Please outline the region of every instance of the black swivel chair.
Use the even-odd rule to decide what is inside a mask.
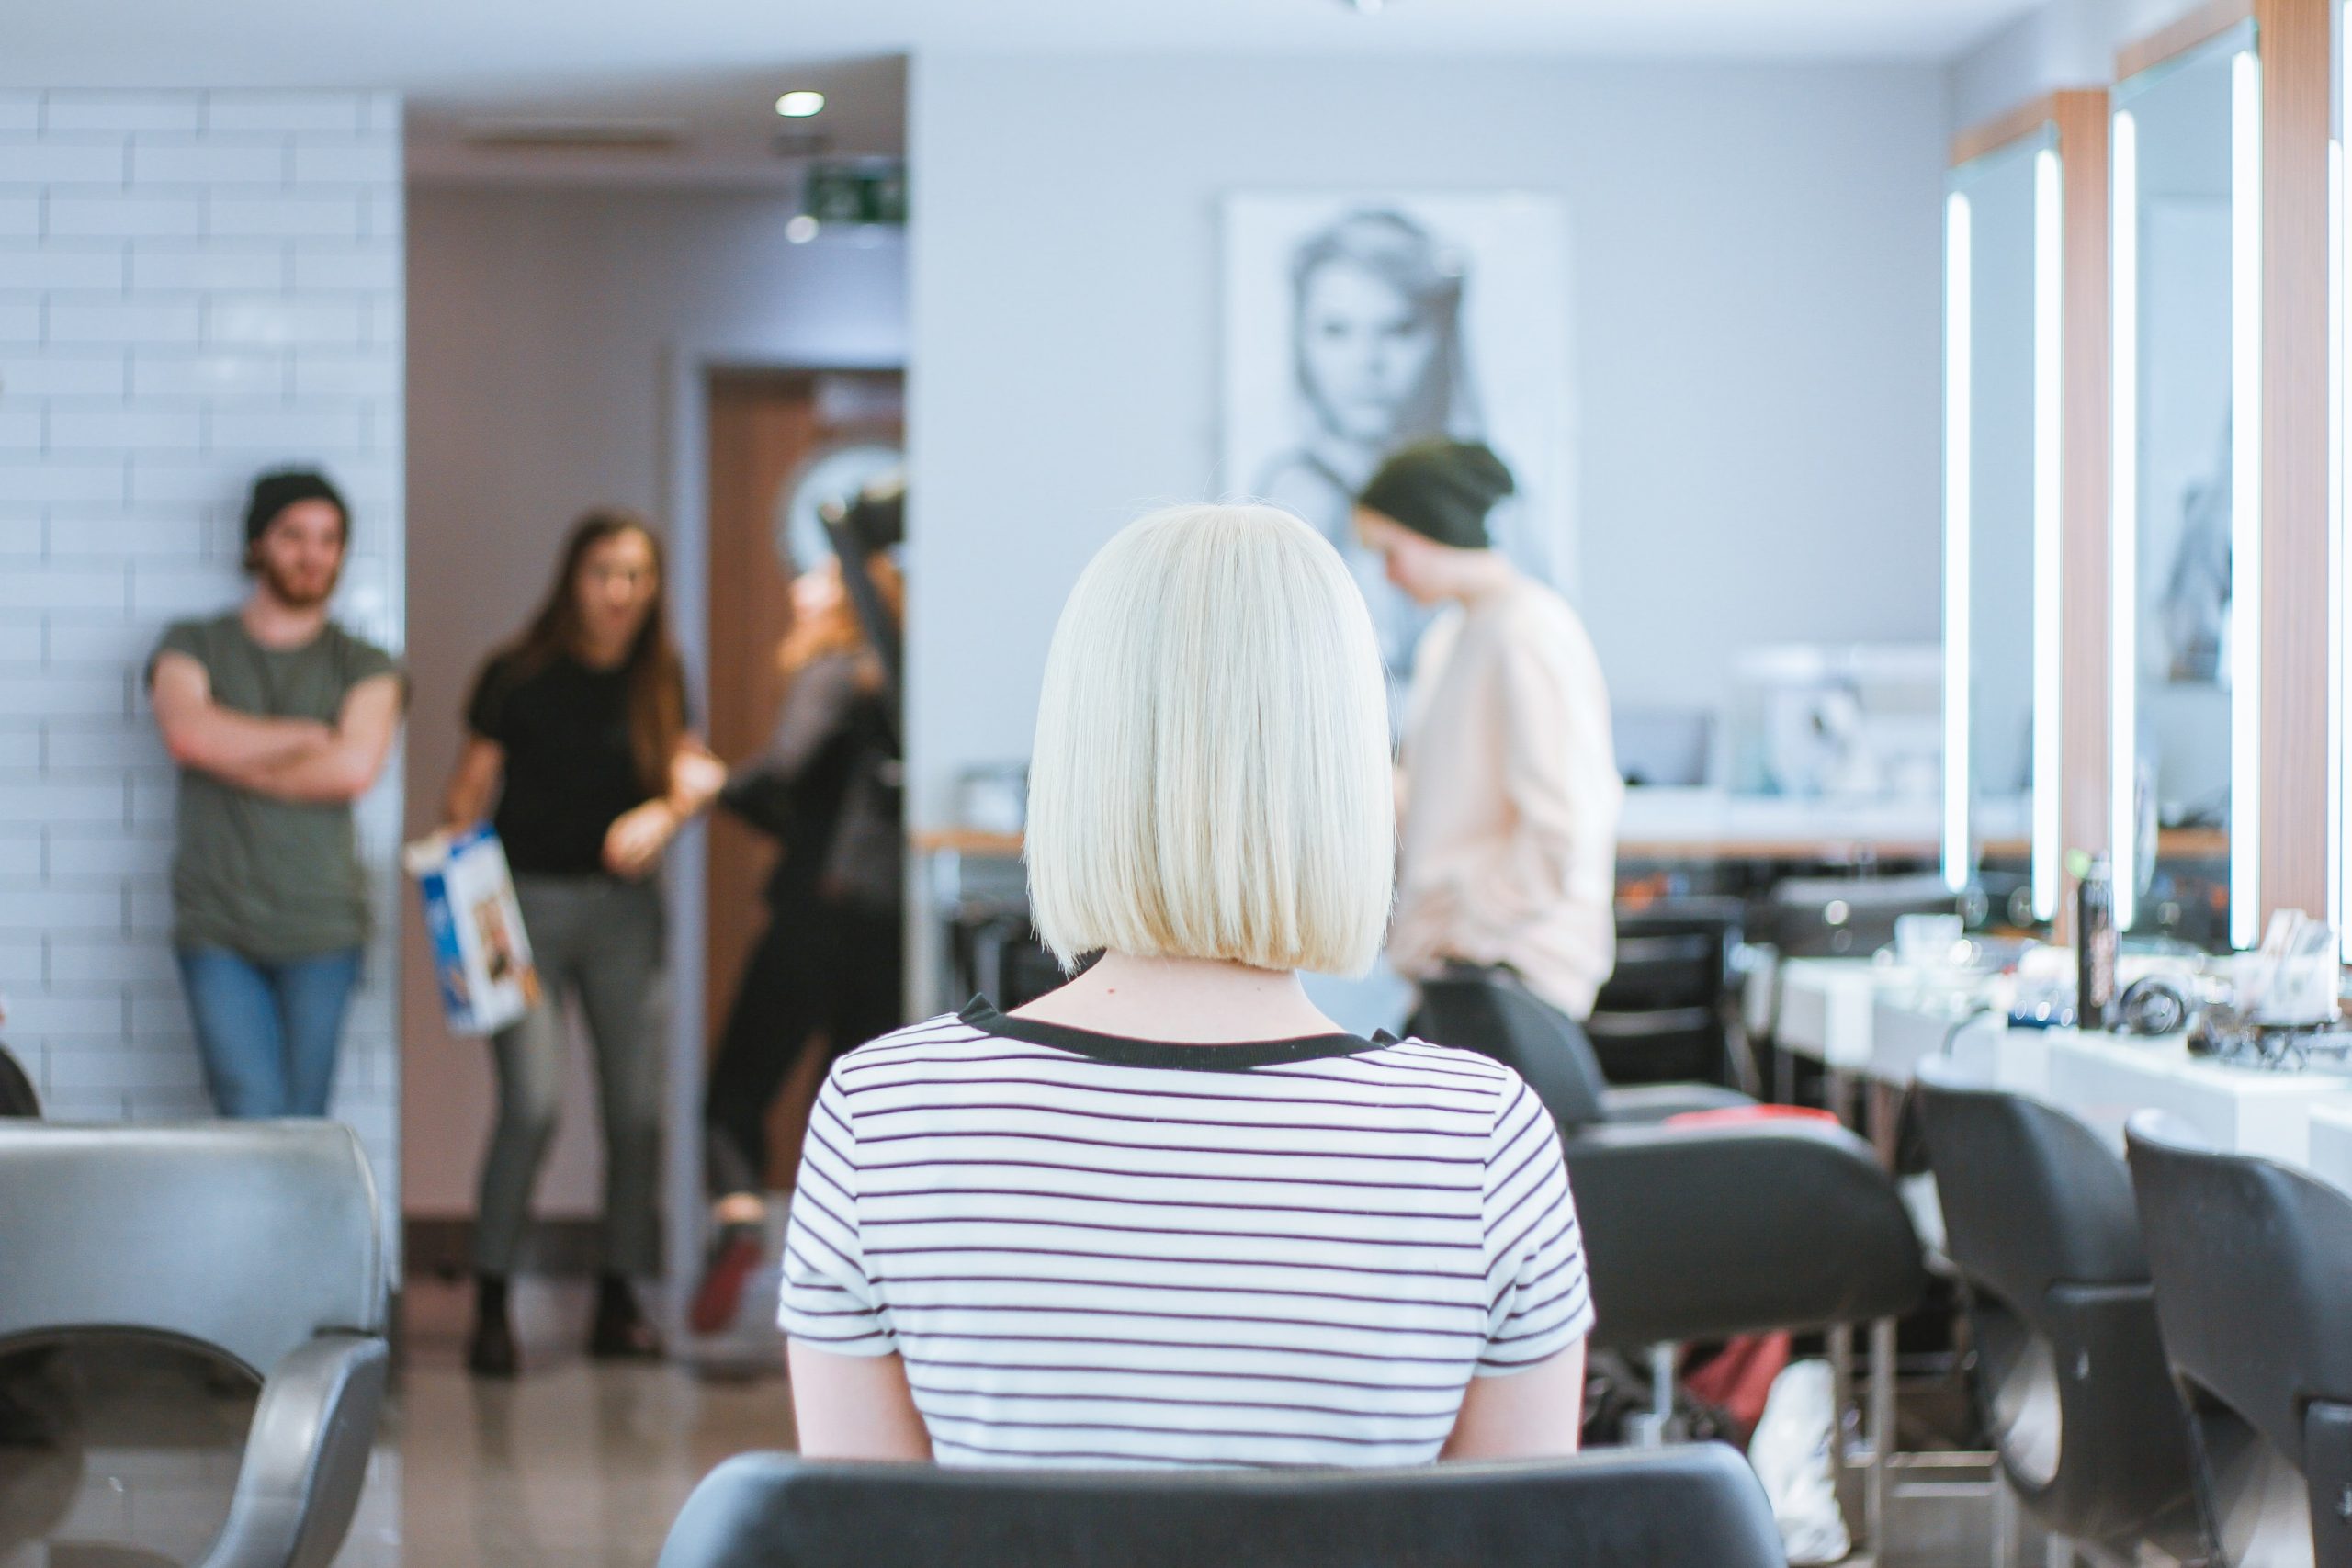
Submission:
[[[29,1077],[16,1058],[4,1045],[0,1045],[0,1117],[39,1118],[41,1113],[40,1099]]]
[[[1532,995],[1506,971],[1464,970],[1424,981],[1409,1032],[1430,1042],[1477,1052],[1511,1066],[1528,1084],[1565,1132],[1600,1122],[1654,1122],[1676,1114],[1753,1104],[1749,1098],[1711,1083],[1672,1083],[1613,1089],[1608,1081],[1585,1031],[1564,1013]]]
[[[2168,1373],[2130,1177],[2121,1160],[2084,1123],[2046,1103],[1969,1081],[1950,1062],[1928,1061],[1917,1075],[1924,1129],[1946,1223],[1946,1253],[1967,1287],[1979,1402],[2009,1483],[2027,1508],[2052,1532],[2129,1560],[2138,1541],[2153,1542],[2177,1560],[2196,1561],[2206,1550],[2196,1515],[2187,1425]]]
[[[1715,1444],[1656,1450],[1605,1450],[1552,1463],[1287,1472],[1032,1470],[1008,1472],[904,1465],[805,1463],[779,1453],[738,1456],[713,1471],[684,1506],[660,1556],[660,1568],[1561,1568],[1566,1564],[1657,1568],[1786,1568],[1779,1537],[1758,1483],[1735,1451]]]
[[[1622,910],[1617,914],[1614,969],[1600,991],[1585,1025],[1605,1077],[1612,1084],[1745,1081],[1749,1068],[1733,1058],[1734,1038],[1728,1025],[1733,953],[1741,938],[1743,907],[1734,899],[1690,899],[1644,910]]]
[[[2142,1111],[2127,1123],[2128,1157],[2168,1362],[2189,1411],[2199,1496],[2222,1564],[2308,1563],[2322,1568],[2352,1566],[2352,1196],[2272,1161],[2215,1150],[2182,1122],[2163,1112]]]

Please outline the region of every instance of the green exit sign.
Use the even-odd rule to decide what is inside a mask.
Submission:
[[[900,159],[812,164],[806,173],[801,210],[820,224],[904,225],[907,220],[906,167]]]

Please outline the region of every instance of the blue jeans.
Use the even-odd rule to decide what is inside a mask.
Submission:
[[[361,952],[356,947],[288,962],[254,961],[227,949],[209,946],[177,950],[178,962],[209,1088],[219,1113],[229,1118],[323,1117],[328,1110],[344,1015],[360,973]]]

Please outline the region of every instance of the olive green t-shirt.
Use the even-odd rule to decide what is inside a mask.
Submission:
[[[198,769],[182,769],[180,780],[173,886],[176,946],[220,946],[262,962],[288,961],[362,945],[369,930],[365,876],[358,858],[352,807],[346,804],[287,802],[238,787]],[[336,722],[348,692],[371,677],[399,672],[390,655],[329,622],[320,636],[299,647],[276,650],[255,643],[234,611],[215,618],[176,622],[166,629],[155,650],[191,656],[208,671],[212,701],[223,707],[253,716]]]

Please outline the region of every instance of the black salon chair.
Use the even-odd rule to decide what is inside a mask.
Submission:
[[[1733,953],[1739,942],[1744,910],[1736,899],[1686,899],[1647,909],[1617,912],[1614,970],[1600,988],[1585,1026],[1605,1078],[1611,1084],[1752,1081],[1752,1067],[1733,1058],[1734,1036],[1729,1025]]]
[[[2129,1561],[2142,1540],[2183,1562],[2202,1558],[2205,1547],[2196,1513],[2186,1420],[2167,1371],[2130,1176],[2120,1159],[2084,1123],[2046,1103],[1970,1081],[1950,1061],[1929,1060],[1917,1072],[1918,1101],[1946,1226],[1946,1253],[1967,1287],[1980,1410],[2010,1484],[2025,1506],[2051,1532]]]
[[[0,1357],[103,1345],[109,1337],[208,1348],[260,1388],[226,1522],[200,1568],[322,1568],[334,1557],[356,1508],[383,1399],[387,1364],[381,1249],[373,1182],[353,1133],[334,1122],[311,1121],[85,1127],[0,1121]],[[70,1408],[45,1412],[40,1429],[70,1438],[76,1426]],[[44,1389],[44,1397],[73,1399],[71,1382]]]
[[[1418,1038],[1485,1055],[1517,1070],[1565,1132],[1600,1122],[1655,1122],[1676,1114],[1753,1104],[1747,1097],[1711,1083],[1675,1083],[1613,1089],[1605,1077],[1591,1043],[1576,1021],[1531,993],[1507,971],[1458,969],[1421,983],[1419,1003],[1408,1028]]]
[[[40,1118],[41,1111],[39,1096],[30,1077],[21,1065],[4,1044],[0,1044],[0,1117]]]
[[[2312,1563],[2317,1568],[2352,1568],[2352,1196],[2272,1161],[2217,1151],[2184,1122],[2164,1112],[2142,1111],[2127,1123],[2128,1157],[2167,1360],[2189,1412],[2199,1497],[2224,1565]]]
[[[701,1483],[673,1524],[659,1568],[1561,1568],[1568,1563],[1649,1568],[1786,1568],[1779,1536],[1757,1479],[1733,1450],[1713,1444],[1638,1452],[1609,1450],[1550,1463],[1291,1472],[1035,1470],[990,1472],[906,1465],[806,1463],[781,1454],[747,1454],[727,1461]]]

